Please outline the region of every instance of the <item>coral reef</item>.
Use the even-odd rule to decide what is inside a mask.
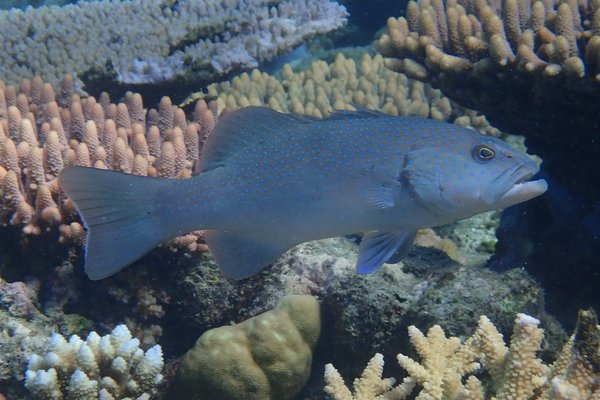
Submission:
[[[174,392],[176,398],[210,398],[216,400],[240,399],[257,400],[273,399],[278,400],[291,399],[306,382],[309,376],[312,362],[312,351],[319,336],[321,322],[319,304],[315,297],[304,295],[283,297],[274,309],[235,325],[219,327],[205,332],[198,340],[195,345],[183,358],[179,365]]]
[[[325,391],[335,400],[407,399],[417,385],[421,387],[416,399],[495,399],[499,400],[558,399],[595,399],[599,395],[598,378],[598,352],[600,348],[600,327],[592,310],[579,312],[579,324],[574,334],[566,343],[558,359],[550,365],[545,364],[537,355],[544,337],[544,331],[538,327],[540,321],[525,314],[518,314],[514,324],[510,345],[506,346],[502,336],[486,316],[480,317],[475,333],[463,342],[457,337],[447,337],[439,325],[432,326],[425,336],[415,325],[408,328],[410,340],[422,361],[418,362],[402,354],[397,355],[398,364],[409,374],[398,387],[393,378],[382,379],[383,365],[383,356],[379,354],[372,358],[360,379],[354,381],[355,395],[346,387],[341,376],[331,363],[325,367]],[[482,370],[488,375],[483,377]]]
[[[216,83],[208,86],[206,93],[192,94],[191,99],[203,98],[217,101],[219,109],[244,107],[250,105],[265,105],[282,112],[290,112],[320,117],[329,115],[333,110],[353,109],[358,106],[381,111],[391,115],[411,115],[431,118],[446,121],[450,120],[462,126],[470,127],[486,134],[499,136],[500,132],[489,124],[485,117],[464,109],[454,104],[437,90],[385,68],[382,57],[378,55],[371,57],[368,53],[363,55],[358,63],[338,52],[334,62],[329,64],[324,61],[314,61],[306,69],[295,72],[288,64],[284,65],[279,75],[275,76],[255,69],[250,73],[243,73],[228,82]]]
[[[311,36],[338,28],[345,23],[346,12],[342,5],[328,1],[302,1],[286,0],[274,2],[263,0],[205,0],[201,1],[183,0],[168,2],[155,0],[81,2],[61,7],[43,7],[35,9],[0,11],[0,24],[3,28],[3,40],[0,46],[0,75],[13,84],[22,78],[39,75],[56,85],[64,74],[73,74],[76,78],[101,77],[131,84],[150,83],[179,80],[190,81],[210,81],[233,71],[252,67],[298,45]]]
[[[349,360],[347,346],[363,354],[373,354],[375,343],[388,351],[399,346],[398,332],[411,323],[420,323],[448,315],[438,322],[455,334],[462,334],[476,314],[482,311],[499,321],[505,331],[507,316],[517,306],[537,315],[541,310],[541,299],[536,296],[537,287],[520,271],[500,275],[470,267],[459,267],[462,249],[432,231],[426,231],[420,236],[421,244],[403,264],[387,267],[373,276],[361,277],[355,275],[356,243],[340,238],[305,244],[289,251],[273,268],[245,281],[236,283],[223,279],[207,253],[173,257],[168,250],[156,251],[138,267],[108,281],[92,285],[81,279],[81,259],[71,253],[65,264],[42,270],[40,266],[21,268],[18,280],[33,273],[45,279],[41,283],[58,308],[74,310],[93,320],[97,331],[114,326],[116,321],[126,321],[131,330],[144,344],[153,345],[160,338],[161,344],[169,343],[172,354],[182,353],[190,347],[198,332],[252,316],[273,306],[285,294],[314,294],[322,298],[327,315],[327,352],[335,363]],[[18,87],[0,84],[0,159],[1,221],[16,227],[11,230],[4,228],[6,235],[22,230],[29,238],[39,233],[61,231],[64,243],[82,243],[83,232],[71,205],[56,185],[56,174],[66,165],[80,164],[150,175],[184,178],[192,175],[203,142],[227,102],[199,100],[188,122],[183,110],[164,97],[157,110],[145,110],[140,95],[129,93],[116,105],[104,94],[98,100],[76,96],[71,79],[66,78],[56,94],[50,84],[35,78],[22,81]],[[363,86],[352,95],[378,99],[379,104],[392,104],[390,92],[395,84],[409,109],[413,98],[419,109],[440,110],[445,100],[425,85],[408,81],[399,74],[385,70],[381,57],[365,58],[358,69],[371,68],[370,74],[354,73]],[[177,238],[170,247],[204,251],[201,232]],[[483,117],[470,114],[467,125],[489,128]],[[337,61],[350,71],[358,64],[340,56]],[[390,78],[390,87],[382,91],[379,74]],[[311,79],[294,77],[303,92]],[[261,73],[257,87],[275,82]],[[452,106],[446,118],[457,118],[461,110]],[[507,298],[501,305],[489,299]],[[269,94],[261,94],[261,101],[268,102]],[[239,79],[252,79],[256,72]],[[353,83],[342,90],[351,91]],[[100,292],[107,295],[88,296]],[[185,327],[183,335],[178,327]]]
[[[208,254],[202,255],[202,262],[191,266],[183,260],[171,265],[162,279],[163,286],[172,298],[178,298],[177,323],[185,323],[191,332],[199,332],[237,320],[245,319],[274,306],[278,299],[289,294],[313,294],[321,300],[323,316],[323,333],[321,344],[330,361],[343,366],[344,372],[350,374],[358,371],[347,370],[365,362],[364,356],[378,351],[386,354],[404,345],[404,331],[410,323],[425,327],[437,322],[453,335],[468,335],[479,314],[484,312],[497,322],[500,330],[505,333],[509,332],[516,311],[543,317],[543,298],[541,290],[522,270],[515,269],[501,274],[479,267],[460,266],[440,250],[417,246],[402,263],[395,265],[384,265],[380,271],[364,276],[355,275],[357,243],[344,238],[333,238],[301,244],[286,252],[271,268],[241,282],[224,281]],[[565,338],[560,327],[548,324],[550,318],[544,318],[551,340],[549,351],[555,348],[553,344]],[[169,340],[170,334],[165,331],[162,341]],[[169,325],[169,313],[163,323]]]
[[[61,334],[53,334],[47,344],[46,353],[42,355],[32,354],[27,367],[25,385],[34,399],[73,399],[90,400],[99,398],[104,399],[119,399],[134,396],[138,399],[150,399],[162,379],[163,360],[161,347],[156,345],[144,352],[139,346],[139,340],[132,337],[126,325],[119,325],[113,329],[112,333],[101,337],[95,332],[91,332],[85,341],[75,335],[71,336],[68,341]]]

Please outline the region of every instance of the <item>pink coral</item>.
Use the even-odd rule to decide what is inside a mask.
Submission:
[[[74,165],[91,166],[141,175],[181,178],[190,177],[197,163],[202,142],[212,129],[217,117],[215,108],[201,100],[196,107],[193,121],[188,121],[183,110],[173,105],[171,99],[163,97],[157,110],[145,110],[141,95],[127,92],[122,103],[112,103],[108,94],[103,93],[99,99],[74,95],[73,79],[68,76],[63,79],[58,96],[51,85],[40,78],[24,79],[18,87],[7,85],[0,80],[0,222],[23,227],[23,234],[38,234],[58,228],[62,242],[84,244],[85,232],[71,203],[60,189],[56,177],[65,166]],[[193,232],[169,243],[174,247],[203,251],[202,232]]]

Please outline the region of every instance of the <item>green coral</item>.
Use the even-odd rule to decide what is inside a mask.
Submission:
[[[173,398],[224,400],[231,399],[262,400],[290,399],[303,387],[309,377],[312,360],[312,350],[320,334],[320,310],[318,301],[313,296],[303,295],[290,295],[281,299],[276,308],[235,325],[219,327],[205,332],[197,341],[194,347],[182,358],[173,391]]]

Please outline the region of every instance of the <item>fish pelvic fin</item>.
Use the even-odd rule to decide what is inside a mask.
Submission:
[[[145,177],[105,170],[82,167],[69,167],[60,172],[59,181],[66,194],[73,202],[82,220],[87,231],[85,250],[85,272],[91,280],[99,280],[113,275],[147,253],[164,240],[170,238],[162,224],[158,199],[161,189],[170,183],[167,179]]]
[[[358,274],[367,274],[375,270],[385,263],[397,263],[403,259],[412,248],[416,233],[414,230],[401,230],[390,232],[371,232],[364,235],[360,245],[356,269]]]

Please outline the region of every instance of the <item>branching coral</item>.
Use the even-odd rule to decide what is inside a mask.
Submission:
[[[383,357],[377,354],[370,362],[361,378],[354,382],[355,393],[353,397],[334,367],[329,363],[325,370],[325,391],[337,400],[407,399],[416,383],[421,387],[416,399],[512,400],[555,399],[596,399],[600,395],[598,361],[600,346],[600,327],[594,313],[590,311],[581,311],[576,332],[565,345],[558,360],[548,366],[537,357],[544,335],[537,319],[520,313],[516,318],[509,348],[505,345],[502,336],[485,316],[481,317],[475,332],[463,343],[456,337],[446,337],[440,326],[433,326],[426,336],[414,326],[409,327],[410,340],[422,361],[417,361],[402,354],[397,355],[398,364],[409,373],[403,383],[395,387],[393,378],[382,379]],[[489,384],[484,385],[483,372],[487,373]]]
[[[387,65],[392,69],[404,72],[418,79],[424,79],[441,72],[451,75],[471,73],[490,78],[501,79],[500,72],[504,69],[514,68],[533,77],[539,74],[549,77],[561,75],[568,80],[564,83],[575,90],[592,90],[593,86],[586,86],[586,81],[600,81],[600,66],[597,59],[600,54],[600,38],[598,30],[600,16],[596,2],[560,2],[513,0],[501,2],[481,0],[476,1],[454,0],[444,3],[440,0],[425,0],[418,2],[412,1],[408,4],[406,17],[388,19],[388,33],[379,40],[378,45],[381,52],[389,58]]]
[[[284,0],[275,2],[264,0],[183,0],[171,2],[154,0],[80,2],[75,5],[22,10],[0,11],[0,26],[4,35],[0,47],[0,75],[9,81],[16,82],[21,78],[40,75],[56,85],[64,74],[113,76],[118,81],[124,83],[153,83],[177,79],[200,80],[207,81],[235,70],[255,67],[259,61],[268,60],[280,53],[294,47],[315,34],[329,31],[344,25],[346,13],[343,7],[334,2],[313,0],[305,1]]]
[[[423,0],[409,2],[405,17],[388,19],[387,33],[378,40],[378,50],[386,57],[386,65],[411,77],[428,82],[459,103],[485,113],[500,129],[530,132],[536,128],[530,121],[539,122],[541,134],[549,135],[547,130],[568,131],[567,127],[577,125],[582,129],[592,128],[593,124],[585,120],[586,115],[593,118],[600,88],[600,11],[596,1],[581,1],[509,0],[505,1],[483,0],[472,1],[462,0]]]
[[[34,354],[30,357],[26,375],[25,386],[35,399],[71,399],[84,400],[101,399],[105,400],[126,398],[149,399],[156,391],[157,386],[162,380],[163,358],[160,346],[156,345],[145,352],[139,348],[139,340],[132,337],[126,325],[118,325],[111,334],[100,337],[96,332],[91,332],[85,341],[74,335],[67,341],[62,335],[54,334],[49,340],[46,354],[42,356]]]
[[[330,364],[325,365],[325,379],[326,383],[325,390],[331,397],[337,400],[401,400],[406,398],[411,392],[415,386],[414,380],[410,378],[405,378],[401,385],[394,386],[396,381],[394,378],[388,378],[382,379],[384,360],[382,355],[378,353],[370,360],[361,377],[354,380],[353,385],[355,393],[351,393],[344,383],[343,379],[337,370]]]
[[[329,64],[324,61],[315,61],[307,69],[295,72],[288,64],[284,65],[280,77],[254,70],[250,73],[244,73],[228,82],[209,85],[206,94],[200,94],[200,98],[215,99],[220,108],[236,108],[251,105],[266,105],[279,111],[311,115],[319,117],[329,115],[333,110],[352,109],[356,106],[379,110],[391,115],[413,115],[446,121],[450,119],[463,126],[471,127],[487,134],[498,135],[499,131],[489,125],[485,117],[457,106],[439,92],[420,82],[408,79],[404,75],[393,72],[385,68],[382,57],[365,54],[358,63],[339,52],[334,62]]]
[[[82,243],[85,235],[70,201],[66,199],[57,183],[57,174],[67,165],[93,166],[142,175],[185,178],[190,176],[198,159],[199,147],[214,125],[216,118],[216,108],[211,109],[204,101],[199,102],[194,113],[194,122],[188,122],[182,109],[173,106],[168,96],[162,99],[157,110],[145,110],[140,94],[127,93],[123,103],[113,104],[105,93],[98,101],[92,97],[82,98],[74,94],[72,79],[67,76],[63,81],[58,96],[50,84],[37,77],[32,80],[23,80],[18,88],[0,82],[0,222],[23,227],[24,234],[36,234],[59,227],[63,241]],[[175,239],[172,245],[193,250],[204,249],[200,241],[202,232],[195,232]]]

